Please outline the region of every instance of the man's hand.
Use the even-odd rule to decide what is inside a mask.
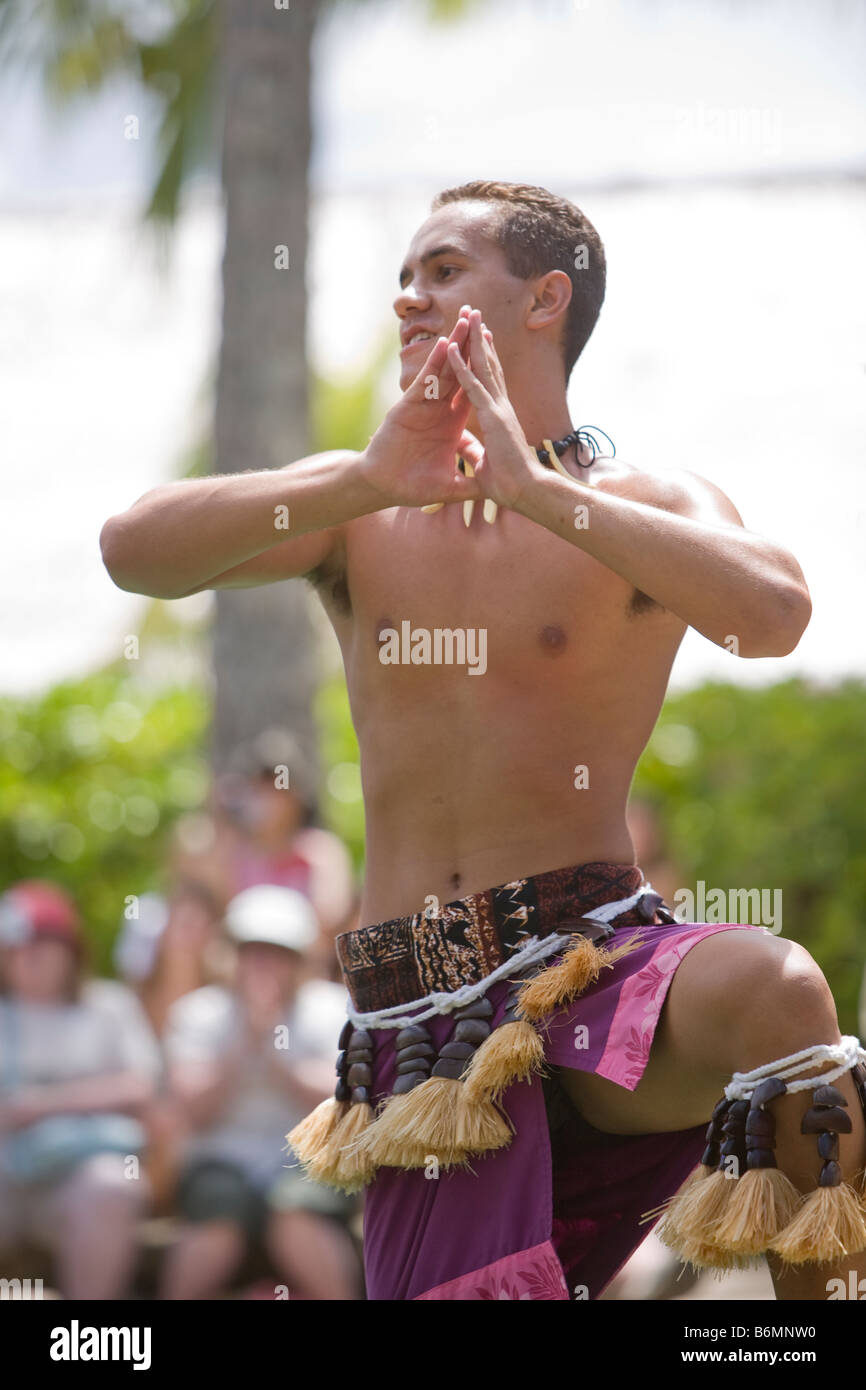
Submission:
[[[360,465],[367,483],[385,498],[384,506],[419,506],[481,498],[482,494],[476,481],[458,472],[455,456],[464,449],[470,450],[473,440],[464,430],[471,408],[456,378],[449,354],[453,352],[459,360],[470,331],[468,320],[462,313],[448,339],[439,337],[415,380],[387,415],[361,457]]]
[[[466,456],[473,465],[476,479],[484,496],[507,508],[518,510],[521,498],[530,485],[547,473],[533,449],[528,444],[507,394],[504,373],[493,343],[492,335],[482,322],[480,311],[470,310],[467,317],[469,354],[466,362],[459,346],[449,340],[448,362],[463,393],[474,410],[484,441],[483,454],[465,448]]]

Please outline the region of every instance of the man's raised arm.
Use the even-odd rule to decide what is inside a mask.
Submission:
[[[367,480],[359,461],[363,456],[349,451],[333,451],[305,458],[283,469],[213,476],[170,483],[151,489],[126,511],[108,518],[99,536],[103,559],[112,580],[122,589],[163,598],[179,598],[209,587],[245,587],[303,574],[324,562],[334,547],[341,523],[383,507],[384,497]]]
[[[449,338],[438,338],[418,376],[390,410],[364,452],[334,451],[305,458],[282,469],[213,476],[162,485],[143,495],[131,508],[108,519],[99,540],[106,569],[120,588],[162,598],[180,598],[210,587],[244,587],[302,575],[323,564],[337,544],[343,523],[384,508],[476,499],[481,496],[477,482],[457,471],[456,457],[470,408],[448,363],[448,348],[464,343],[469,325],[460,317]],[[439,387],[431,399],[428,384],[435,379]]]

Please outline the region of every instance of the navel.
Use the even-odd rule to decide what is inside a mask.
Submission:
[[[558,625],[550,625],[543,628],[539,634],[538,639],[543,651],[548,655],[557,656],[565,651],[567,644],[567,639],[564,629]]]

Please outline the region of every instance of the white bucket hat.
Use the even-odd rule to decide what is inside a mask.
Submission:
[[[230,937],[239,944],[250,942],[267,943],[302,952],[311,946],[317,935],[317,920],[310,902],[299,891],[278,885],[260,884],[244,890],[229,902],[225,915],[225,925]]]

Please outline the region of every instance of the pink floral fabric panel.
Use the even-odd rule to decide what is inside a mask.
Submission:
[[[674,975],[684,956],[698,942],[721,931],[749,929],[739,924],[707,924],[662,942],[650,958],[637,973],[628,977],[623,984],[602,1057],[596,1069],[597,1073],[630,1090],[636,1088],[645,1070],[664,1001]]]
[[[562,1268],[551,1242],[546,1241],[534,1247],[508,1256],[484,1267],[449,1281],[417,1296],[416,1301],[430,1300],[539,1301],[568,1301],[569,1296]]]

